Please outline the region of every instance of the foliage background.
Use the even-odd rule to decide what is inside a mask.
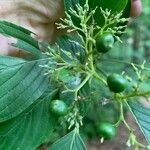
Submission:
[[[103,67],[104,72],[116,72],[120,73],[124,69],[130,76],[134,76],[134,73],[128,63],[131,62],[135,63],[140,65],[145,59],[148,67],[150,64],[150,23],[148,18],[150,18],[150,2],[149,0],[146,0],[142,1],[143,11],[141,15],[137,18],[133,18],[128,28],[127,29],[127,33],[122,37],[123,43],[124,44],[116,43],[115,46],[112,51],[111,51],[104,56],[104,60],[110,60],[108,61],[104,61],[103,64],[99,64],[100,67]],[[85,125],[81,130],[83,139],[87,141],[88,149],[91,150],[100,150],[98,149],[105,150],[107,149],[112,150],[118,150],[131,149],[126,147],[126,142],[128,135],[127,130],[122,126],[121,125],[118,129],[118,133],[116,137],[116,138],[111,141],[105,142],[104,144],[100,144],[100,140],[97,135],[95,130],[95,126],[98,121],[107,121],[114,122],[117,120],[118,116],[118,109],[115,104],[111,102],[111,100],[107,101],[107,96],[109,97],[107,89],[104,89],[104,87],[99,87],[97,90],[103,91],[100,93],[106,93],[103,95],[101,95],[101,100],[97,102],[98,101],[94,101],[96,107],[98,103],[99,107],[93,108],[93,112],[88,113],[87,117],[84,119],[84,123],[86,123],[86,127]],[[65,124],[60,128],[59,124],[55,132],[52,134],[49,140],[51,143],[47,143],[43,148],[47,145],[49,145],[59,138],[64,135],[67,131]],[[145,142],[143,137],[139,129],[128,111],[126,109],[126,117],[127,121],[131,124],[136,131],[136,133],[139,139],[143,142]],[[144,83],[141,88],[145,89],[145,90],[149,88],[150,83]],[[106,99],[106,103],[101,103],[101,101],[105,97]],[[149,103],[148,105],[143,99],[143,104],[150,107]],[[115,62],[114,59],[119,60],[120,60],[120,62]],[[121,63],[121,61],[124,62],[126,63]]]
[[[123,44],[117,43],[116,44],[112,51],[106,56],[107,59],[111,59],[120,58],[118,59],[125,62],[125,64],[119,63],[114,62],[114,66],[112,69],[112,65],[109,63],[105,63],[104,67],[110,70],[114,71],[114,69],[119,72],[120,71],[124,69],[131,76],[135,73],[129,69],[129,66],[126,63],[133,62],[137,64],[141,64],[145,59],[147,63],[147,66],[150,66],[150,23],[148,18],[150,18],[150,2],[149,0],[145,0],[141,2],[143,7],[142,13],[139,17],[135,18],[132,19],[130,24],[127,30],[127,34],[125,34],[122,38],[124,43]],[[107,142],[103,145],[98,144],[94,142],[90,142],[91,145],[89,146],[91,150],[97,150],[101,149],[105,150],[106,149],[119,150],[130,149],[125,146],[125,141],[127,137],[126,128],[125,130],[123,126],[118,129],[118,135],[115,139],[110,142],[107,143]],[[126,118],[133,127],[134,128],[139,139],[144,142],[144,138],[138,128],[133,119],[127,111],[126,116]],[[112,113],[111,107],[112,109],[111,104],[107,104],[102,108],[107,107],[107,111],[106,109],[102,112],[97,113],[100,114],[104,114],[105,112],[104,118],[110,118],[107,120],[113,120],[112,118],[116,118],[116,113]],[[87,134],[91,134],[94,135],[94,131],[92,131],[92,127],[88,127],[85,129]],[[145,90],[149,88],[150,83],[144,83],[142,87]],[[150,108],[150,104],[143,100],[143,105],[144,105],[149,108]],[[99,116],[101,119],[100,115]]]
[[[124,44],[116,43],[115,46],[112,51],[111,51],[103,58],[108,60],[111,62],[104,61],[102,65],[100,64],[101,67],[105,66],[104,67],[105,72],[110,71],[115,72],[115,71],[120,73],[124,69],[130,76],[134,76],[134,73],[130,66],[130,69],[128,62],[132,62],[140,65],[145,59],[147,63],[147,68],[150,64],[150,23],[148,18],[150,18],[150,1],[148,0],[144,0],[143,2],[142,0],[143,9],[142,13],[139,17],[135,18],[132,19],[127,30],[127,33],[122,37],[123,43]],[[116,121],[117,115],[117,110],[118,110],[115,105],[111,103],[111,101],[107,103],[106,99],[106,104],[102,104],[98,102],[99,107],[97,109],[93,109],[94,113],[90,112],[88,116],[84,121],[85,121],[87,125],[83,127],[82,131],[82,135],[87,142],[90,150],[97,150],[101,149],[107,150],[105,149],[114,150],[121,150],[128,149],[125,142],[128,136],[126,130],[123,126],[119,127],[117,137],[111,141],[109,141],[101,145],[95,131],[95,125],[97,121],[109,121],[113,122]],[[134,120],[130,115],[130,113],[126,112],[126,118],[127,120],[135,130],[138,138],[142,141],[144,142],[144,138],[139,130],[139,129],[134,121]],[[145,90],[149,88],[150,83],[145,83],[141,86]],[[107,93],[107,89],[100,87],[99,90],[104,91],[101,93]],[[144,105],[148,107],[150,107],[149,103],[145,102],[147,101],[142,100]],[[117,58],[121,62],[115,62],[114,59]],[[60,136],[55,134],[56,138]],[[59,129],[61,133],[62,133],[62,129]],[[95,102],[95,105],[97,105],[97,102]],[[95,117],[95,112],[97,112],[96,115]],[[126,62],[125,63],[121,63],[122,60],[122,62]],[[105,98],[106,96],[108,94],[105,94]],[[102,101],[103,99],[103,95],[102,95]],[[112,65],[112,61],[113,63],[113,68]],[[64,133],[66,132],[64,129]]]
[[[108,70],[114,72],[119,72],[123,70],[127,71],[132,77],[133,72],[134,71],[130,70],[127,63],[129,62],[133,62],[137,64],[141,64],[145,58],[147,60],[147,64],[149,67],[150,61],[149,59],[150,55],[150,32],[149,30],[150,26],[148,18],[150,17],[150,12],[149,8],[150,4],[149,0],[145,0],[144,2],[143,0],[143,12],[141,16],[137,19],[133,21],[127,31],[127,33],[123,38],[124,44],[121,44],[117,43],[112,51],[105,56],[104,55],[104,59],[110,60],[111,64],[107,61],[103,61],[103,64],[99,64],[100,67],[106,66],[102,69],[104,69],[104,73],[108,71]],[[87,123],[86,127],[82,128],[82,137],[90,143],[94,141],[99,141],[95,132],[95,125],[97,121],[106,120],[113,122],[116,121],[118,109],[116,108],[115,104],[111,103],[111,100],[107,102],[107,96],[107,89],[104,89],[102,86],[95,90],[101,90],[102,92],[100,93],[106,93],[105,95],[104,95],[100,95],[102,100],[104,96],[106,97],[106,103],[101,103],[101,101],[97,102],[98,101],[94,101],[95,105],[99,104],[98,105],[99,107],[88,115],[83,121]],[[58,138],[67,132],[65,125],[62,128],[58,127],[57,132],[58,130],[60,134],[55,133],[50,137],[50,141],[56,140]],[[120,142],[124,141],[124,137],[126,137],[127,136],[122,127],[120,127],[118,133],[118,137],[112,141],[110,142],[114,142],[117,138],[117,146],[119,149],[120,147],[118,143],[118,139],[121,139]],[[142,87],[143,89],[147,89],[149,87],[149,83],[145,83]],[[115,62],[113,60],[116,58],[122,61],[125,61],[125,63]],[[98,144],[95,149],[101,149]],[[106,146],[105,144],[104,149],[107,149],[107,144]],[[111,146],[112,144],[108,142],[108,145]],[[130,122],[132,125],[132,122],[128,116]],[[111,148],[114,149],[118,149],[115,147]],[[97,115],[95,117],[95,110]],[[113,61],[113,68],[111,63],[112,63]],[[52,143],[48,143],[48,145],[50,144]],[[140,134],[142,133],[137,132]],[[116,109],[111,109],[114,108]],[[102,116],[100,115],[103,114]],[[137,130],[138,132],[138,127]]]
[[[104,61],[103,64],[99,64],[103,69],[106,72],[119,72],[119,73],[123,70],[125,70],[130,76],[134,76],[135,74],[131,68],[129,64],[132,62],[140,65],[145,59],[147,63],[146,62],[147,68],[150,64],[150,23],[148,18],[150,18],[150,1],[148,0],[144,0],[143,2],[142,0],[143,9],[142,13],[139,17],[135,18],[132,18],[131,22],[128,27],[127,32],[122,38],[124,44],[116,43],[115,46],[112,51],[111,51],[104,56],[104,60],[110,60],[108,61]],[[104,93],[106,94],[100,96],[102,101],[105,96],[106,100],[106,103],[94,102],[96,107],[98,103],[98,107],[93,108],[93,112],[90,112],[84,120],[85,123],[86,121],[86,127],[85,125],[82,129],[82,137],[87,141],[88,149],[91,150],[100,150],[98,149],[105,150],[107,149],[112,150],[117,150],[132,149],[126,147],[126,140],[128,136],[127,130],[122,126],[121,125],[118,129],[118,134],[116,138],[103,144],[100,144],[100,140],[97,136],[96,132],[95,131],[95,126],[98,121],[106,121],[115,122],[117,118],[118,107],[117,109],[115,105],[116,104],[111,103],[111,100],[107,101],[107,89],[102,88],[104,87],[99,87],[98,91],[99,90],[103,92],[100,93]],[[134,121],[129,112],[126,109],[126,119],[135,130],[136,134],[140,141],[145,142],[143,136],[140,131],[138,126],[137,125]],[[60,131],[61,134],[55,133],[52,137],[55,141],[54,136],[56,139],[58,138],[63,134],[67,132],[65,129],[65,126],[64,128],[60,128],[56,131]],[[142,88],[146,90],[147,89],[149,88],[150,83],[147,82],[142,85]],[[150,108],[150,104],[148,103],[143,99],[142,100],[142,104]],[[116,62],[115,59],[121,61]]]

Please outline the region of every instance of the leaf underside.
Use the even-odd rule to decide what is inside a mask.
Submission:
[[[148,143],[150,144],[150,110],[149,108],[145,108],[143,105],[136,101],[131,101],[133,102],[128,102],[128,106],[135,119],[144,135]]]
[[[35,58],[39,58],[41,57],[41,53],[39,48],[38,41],[31,37],[32,32],[22,27],[6,21],[0,21],[0,34],[2,34],[6,36],[15,38],[18,41],[15,43],[11,43],[11,45],[24,51],[31,53]]]
[[[29,62],[27,61],[22,61],[22,59],[16,58],[13,59],[14,60],[14,65],[10,64],[8,57],[4,57],[0,57],[0,61],[2,58],[3,62],[7,62],[6,63],[3,68],[0,68],[0,118],[0,122],[2,122],[12,118],[20,114],[21,113],[33,103],[44,93],[48,86],[49,81],[49,77],[44,75],[45,70],[42,68],[38,66],[44,64],[48,61],[43,59]],[[12,59],[10,59],[11,62],[12,60]],[[18,64],[17,62],[18,59]]]
[[[33,150],[37,148],[38,146],[46,141],[53,130],[56,122],[54,117],[50,115],[49,110],[49,105],[50,101],[56,93],[56,90],[52,89],[50,89],[42,95],[37,101],[37,102],[32,105],[31,107],[21,114],[15,118],[0,124],[0,150]]]

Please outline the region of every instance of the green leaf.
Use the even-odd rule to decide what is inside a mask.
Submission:
[[[62,69],[59,73],[58,77],[59,79],[59,80],[63,81],[63,82],[68,89],[72,89],[72,90],[76,88],[80,85],[81,81],[81,80],[80,76],[76,73],[70,73],[72,72],[66,69]]]
[[[127,14],[123,16],[125,16],[128,17],[130,12],[130,7],[126,7],[130,2],[130,0],[89,0],[89,3],[90,9],[95,9],[93,8],[98,7],[94,16],[94,18],[99,25],[102,26],[104,23],[104,19],[102,14],[101,13],[99,8],[102,7],[104,9],[109,8],[107,9],[112,10],[112,12],[119,12],[123,10],[125,10],[124,14]],[[83,6],[85,4],[85,0],[64,0],[64,6],[66,11],[67,11],[71,8],[70,7],[75,10],[76,10],[76,4],[78,4],[78,3]],[[79,20],[76,19],[78,18],[73,18],[76,22],[78,21],[79,23]]]
[[[0,122],[2,122],[12,118],[20,114],[32,104],[44,93],[47,88],[49,84],[49,77],[44,75],[45,71],[44,68],[38,66],[44,64],[48,62],[48,59],[42,59],[31,61],[23,61],[22,59],[18,58],[12,58],[8,57],[0,56],[0,105]]]
[[[69,134],[68,134],[63,137],[57,141],[51,146],[50,146],[48,150],[86,150],[86,148],[79,134],[76,130],[71,131]]]
[[[74,101],[75,97],[75,96],[74,92],[63,92],[63,91],[59,93],[59,98],[64,101],[65,101],[66,104],[69,105]]]
[[[18,64],[24,63],[26,61],[22,59],[17,59],[13,57],[7,56],[0,56],[0,73],[1,71],[1,70],[8,67],[8,66],[11,67],[12,65],[12,67]]]
[[[49,137],[53,130],[56,124],[56,121],[54,117],[50,114],[49,109],[49,104],[51,100],[55,95],[57,91],[58,90],[54,90],[54,88],[49,88],[31,107],[17,117],[8,121],[1,123],[0,124],[0,149],[3,150],[34,150],[40,145],[49,139]]]
[[[64,0],[64,4],[66,12],[69,8],[74,8],[72,9],[76,10],[76,4],[80,3],[80,0]]]
[[[110,11],[111,9],[113,13],[120,12],[124,10],[128,12],[124,12],[125,13],[129,12],[128,13],[128,16],[125,17],[129,17],[130,11],[130,9],[128,10],[125,9],[128,3],[128,0],[91,0],[89,2],[91,7],[92,5],[92,8],[95,8],[96,6],[101,7],[105,10],[107,7]],[[94,17],[96,21],[100,26],[104,25],[104,19],[102,13],[101,15],[99,9],[97,9],[97,10]]]
[[[131,0],[128,0],[127,4],[123,12],[123,17],[128,18],[130,15],[131,4]]]
[[[18,40],[17,41],[16,43],[12,43],[13,46],[23,50],[32,54],[37,58],[41,57],[41,53],[39,48],[38,41],[31,37],[31,34],[32,32],[20,26],[18,26],[12,23],[5,21],[0,21],[0,33],[7,36],[12,37]]]
[[[148,108],[146,108],[139,103],[140,102],[134,101],[130,101],[129,103],[128,101],[128,106],[135,119],[144,135],[148,143],[150,144],[150,109]]]
[[[82,46],[81,45],[81,40],[78,34],[75,33],[70,35],[65,35],[61,36],[57,39],[57,43],[61,49],[65,51],[70,52],[74,59],[81,62],[82,63],[83,63],[85,56],[85,52]],[[69,60],[69,58],[66,58],[68,57],[63,55],[66,59],[68,59],[68,62],[71,62],[71,60]]]

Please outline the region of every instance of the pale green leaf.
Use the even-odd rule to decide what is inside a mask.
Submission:
[[[18,64],[24,63],[26,61],[22,59],[17,59],[13,57],[7,56],[0,56],[0,73],[1,71],[1,70],[5,68],[6,69],[8,67],[12,67]]]
[[[128,106],[135,119],[144,135],[148,143],[150,144],[150,109],[143,106],[138,102],[136,101],[131,101],[133,102],[128,102]]]
[[[21,114],[15,118],[5,122],[1,123],[0,124],[0,150],[34,150],[41,144],[48,140],[50,135],[52,132],[55,126],[56,121],[54,117],[50,114],[49,109],[49,104],[51,100],[55,95],[57,91],[53,89],[55,88],[51,88],[41,96],[31,107]]]
[[[22,59],[18,58],[12,58],[1,56],[0,57],[0,107],[0,122],[2,122],[12,118],[16,116],[22,112],[32,104],[44,93],[47,88],[49,84],[49,77],[44,75],[45,71],[44,68],[38,66],[44,64],[48,62],[48,60],[46,59],[42,59],[31,61],[23,61]]]
[[[74,130],[72,131],[57,141],[51,146],[50,146],[48,150],[86,150],[86,148],[79,134],[76,130]]]
[[[12,43],[13,46],[23,50],[32,54],[37,58],[41,57],[41,53],[39,48],[38,41],[31,37],[31,34],[32,32],[20,26],[18,26],[12,23],[5,21],[0,21],[0,34],[1,34],[12,37],[18,40],[17,41],[16,43]]]

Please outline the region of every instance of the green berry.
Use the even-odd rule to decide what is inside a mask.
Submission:
[[[60,100],[53,100],[52,102],[51,100],[50,106],[50,110],[54,115],[59,116],[65,116],[66,115],[68,111],[68,107],[65,102],[64,102]]]
[[[119,93],[124,91],[127,85],[127,82],[121,75],[114,73],[110,75],[109,75],[107,79],[107,83],[109,87],[109,89],[115,93]]]
[[[116,129],[111,123],[107,122],[101,122],[97,124],[97,132],[99,136],[100,137],[105,139],[103,140],[109,140],[115,137],[116,133]]]
[[[114,38],[112,34],[108,33],[104,33],[104,34],[97,37],[96,40],[96,47],[99,52],[104,53],[108,52],[109,50],[113,48],[114,42]]]

